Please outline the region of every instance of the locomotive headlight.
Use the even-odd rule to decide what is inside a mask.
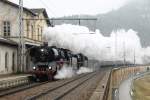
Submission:
[[[45,49],[41,49],[42,53],[44,50]]]
[[[51,70],[52,68],[50,65],[49,69]]]
[[[35,70],[36,68],[34,65],[33,69]]]

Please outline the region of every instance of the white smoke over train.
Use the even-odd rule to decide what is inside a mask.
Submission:
[[[98,60],[101,61],[116,61],[114,60],[123,61],[125,57],[125,59],[126,61],[134,63],[132,62],[136,61],[137,64],[148,63],[150,62],[150,47],[144,48],[142,48],[141,44],[139,36],[138,38],[138,33],[131,29],[127,31],[123,30],[119,30],[115,32],[112,32],[109,37],[106,37],[101,34],[98,29],[96,32],[90,32],[88,28],[83,26],[72,25],[68,24],[62,24],[64,25],[60,25],[53,27],[49,27],[49,28],[45,30],[45,32],[44,36],[49,43],[49,45],[54,45],[60,47],[66,48],[72,50],[73,52],[78,53],[80,52],[92,59]],[[135,61],[134,59],[135,57]]]

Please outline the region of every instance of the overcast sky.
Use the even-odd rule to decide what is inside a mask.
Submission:
[[[23,0],[24,4],[25,7],[32,8],[46,8],[46,9],[48,13],[49,17],[58,17],[71,15],[76,14],[87,14],[94,15],[96,14],[110,12],[108,11],[114,10],[119,8],[128,2],[130,0]],[[14,2],[16,3],[20,2],[18,1],[20,0],[9,0]]]

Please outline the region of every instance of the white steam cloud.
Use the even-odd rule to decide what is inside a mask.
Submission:
[[[61,71],[60,69],[54,77],[55,79],[59,79],[70,78],[74,76],[76,74],[72,67],[69,67],[65,65],[61,68]]]
[[[57,74],[53,77],[56,79],[61,79],[70,78],[76,75],[84,73],[89,73],[94,71],[94,67],[92,70],[92,68],[82,67],[81,66],[79,70],[74,70],[73,67],[72,67],[65,65],[57,72]]]
[[[80,67],[78,71],[75,73],[79,74],[92,72],[95,71],[91,68],[84,67]]]
[[[88,28],[83,26],[72,25],[68,24],[62,24],[64,25],[60,25],[53,27],[49,27],[49,28],[45,30],[45,34],[44,35],[46,39],[49,43],[49,45],[54,45],[60,47],[66,48],[71,50],[76,53],[78,53],[80,52],[92,59],[94,59],[100,61],[113,61],[115,60],[122,61],[125,59],[124,58],[129,62],[134,62],[134,57],[135,55],[135,60],[137,64],[149,63],[150,61],[150,47],[144,48],[142,48],[141,44],[140,39],[135,31],[131,29],[127,31],[123,30],[119,30],[115,32],[112,32],[109,37],[106,37],[101,34],[98,29],[96,32],[90,32]]]

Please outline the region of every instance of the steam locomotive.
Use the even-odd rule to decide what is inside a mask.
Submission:
[[[50,80],[54,80],[54,76],[56,75],[57,71],[59,71],[63,66],[65,64],[74,68],[74,69],[78,69],[82,66],[87,66],[88,64],[88,58],[82,54],[73,54],[70,50],[62,48],[58,48],[54,46],[48,46],[47,42],[46,44],[45,42],[43,46],[38,46],[34,47],[30,50],[31,62],[32,60],[34,67],[33,65],[33,70],[31,72],[34,78],[33,78],[34,80],[43,81]]]

